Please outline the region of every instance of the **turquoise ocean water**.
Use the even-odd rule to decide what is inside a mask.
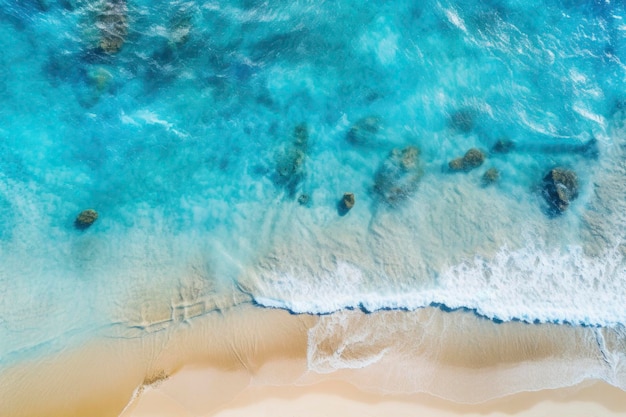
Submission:
[[[136,337],[241,301],[303,313],[325,314],[344,309],[467,309],[496,321],[546,322],[621,329],[626,322],[626,87],[626,7],[623,2],[593,0],[377,1],[162,1],[0,0],[0,349],[0,368],[77,344],[97,334],[131,334]],[[560,182],[551,192],[546,176],[555,168],[576,175],[576,186]],[[475,147],[485,159],[477,168],[469,160],[457,171],[449,163]],[[81,231],[74,225],[77,214],[91,207],[100,215],[92,226]],[[571,200],[564,210],[557,209],[555,194]],[[342,203],[343,193],[354,193],[354,208]]]

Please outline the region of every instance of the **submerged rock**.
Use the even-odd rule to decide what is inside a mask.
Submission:
[[[449,168],[453,171],[468,171],[478,167],[483,164],[485,158],[485,154],[477,148],[470,148],[462,158],[457,158],[449,162]]]
[[[309,204],[310,200],[310,196],[308,194],[302,193],[304,194],[300,194],[298,198],[298,203],[301,205],[306,206]]]
[[[294,128],[293,137],[293,142],[294,146],[302,150],[302,151],[306,151],[308,147],[308,140],[309,138],[308,127],[306,123],[301,123]]]
[[[88,72],[88,76],[90,81],[95,87],[98,92],[103,92],[109,88],[111,81],[113,77],[111,73],[105,69],[101,67],[97,67]]]
[[[347,141],[355,145],[366,145],[371,144],[376,141],[376,136],[381,129],[381,118],[377,116],[368,116],[358,120],[358,121],[352,125],[346,136]]]
[[[169,23],[169,33],[170,43],[175,46],[181,46],[187,42],[193,28],[193,14],[195,11],[191,3],[186,4],[182,4],[179,10],[174,14]]]
[[[287,180],[302,173],[305,156],[304,152],[302,150],[295,148],[288,148],[277,157],[276,170],[280,178]]]
[[[413,146],[408,146],[403,149],[394,149],[380,166],[375,175],[374,192],[386,202],[393,205],[406,198],[416,191],[419,181],[423,175],[423,171],[419,159],[419,151],[417,147]]]
[[[511,151],[515,148],[515,143],[509,139],[503,138],[497,141],[491,148],[492,152],[497,153],[507,153]]]
[[[460,109],[451,114],[449,119],[449,123],[450,127],[458,131],[465,133],[469,133],[474,128],[475,122],[475,112],[471,109]]]
[[[85,229],[91,226],[95,222],[98,217],[98,213],[93,209],[86,209],[79,214],[75,220],[75,227],[79,229]]]
[[[286,188],[291,197],[295,197],[296,190],[299,184],[305,178],[304,164],[308,147],[308,129],[306,124],[302,123],[295,127],[292,140],[282,150],[277,153],[276,160],[276,172],[274,176],[274,183],[278,185]]]
[[[121,48],[125,41],[128,31],[127,5],[125,0],[105,0],[103,8],[100,12],[97,19],[97,26],[100,31],[100,37],[99,46],[102,51],[108,54],[113,54],[118,52]]]
[[[571,201],[577,198],[578,194],[578,182],[576,172],[561,167],[557,167],[549,171],[543,179],[543,194],[552,211],[556,213],[562,213],[567,209]]]
[[[499,180],[500,174],[499,170],[493,167],[492,167],[485,171],[485,172],[482,177],[482,183],[485,185],[489,185],[493,184]]]

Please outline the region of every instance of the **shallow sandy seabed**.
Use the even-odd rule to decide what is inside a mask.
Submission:
[[[626,415],[626,392],[594,379],[593,375],[603,375],[603,365],[588,338],[595,339],[597,329],[566,326],[513,323],[496,324],[466,312],[443,312],[437,309],[425,309],[414,312],[387,311],[367,315],[355,310],[325,316],[295,315],[282,311],[242,305],[225,311],[212,313],[151,334],[114,333],[57,354],[5,369],[0,375],[0,396],[3,400],[3,417],[61,416],[66,417],[157,417],[296,416],[351,415],[510,416],[609,416]],[[333,372],[318,372],[311,370],[312,359],[323,370],[324,361],[317,355],[334,349],[335,335],[345,354],[332,356],[344,365],[377,357],[375,346],[386,348],[386,354],[365,368],[346,368]],[[380,345],[387,335],[381,329],[392,326],[392,344]],[[438,397],[462,398],[469,402],[488,401],[478,404],[461,404]],[[362,324],[379,329],[371,334],[362,334]],[[311,350],[311,340],[316,340],[317,350]],[[515,395],[503,396],[507,390]],[[419,392],[436,392],[436,396]]]

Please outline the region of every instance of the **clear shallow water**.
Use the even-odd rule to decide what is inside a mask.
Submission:
[[[0,364],[61,348],[98,332],[136,336],[242,301],[307,313],[330,313],[344,308],[413,309],[430,305],[472,309],[489,318],[621,327],[626,321],[624,243],[626,224],[623,93],[626,22],[624,5],[589,2],[393,2],[207,2],[128,2],[122,48],[107,54],[101,50],[103,2],[0,2],[0,287]],[[557,165],[577,172],[580,194],[562,215],[552,215],[542,193],[542,178]],[[467,172],[450,172],[447,163],[475,146],[487,155],[484,164]],[[95,207],[100,216],[91,228],[80,232],[72,224],[79,211]],[[401,149],[420,148],[416,168],[401,168]],[[338,205],[345,191],[355,193],[356,205],[347,213]],[[501,174],[497,183],[485,187],[481,175],[492,166]],[[507,154],[491,151],[498,140],[512,140],[517,147]],[[598,153],[581,152],[595,138]]]

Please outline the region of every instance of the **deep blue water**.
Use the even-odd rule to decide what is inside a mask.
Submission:
[[[626,8],[622,2],[580,1],[337,1],[127,2],[1,0],[0,5],[0,283],[0,365],[69,344],[73,340],[116,328],[156,329],[230,303],[249,302],[301,312],[327,313],[346,307],[412,309],[435,304],[472,309],[497,320],[547,321],[610,326],[624,323],[626,201],[623,115],[626,44]],[[578,195],[563,213],[555,213],[545,195],[544,176],[556,166],[576,172]],[[451,172],[448,163],[476,147],[487,157],[478,168]],[[87,207],[98,210],[98,220],[84,231],[75,228],[75,217]],[[355,194],[355,207],[342,211],[341,200],[345,191]],[[488,167],[500,172],[495,184],[486,184],[482,178]],[[493,147],[500,140],[515,146],[504,154]],[[418,158],[403,162],[412,146],[420,149]],[[117,40],[119,48],[105,50],[103,40]],[[105,10],[119,26],[111,29]]]

